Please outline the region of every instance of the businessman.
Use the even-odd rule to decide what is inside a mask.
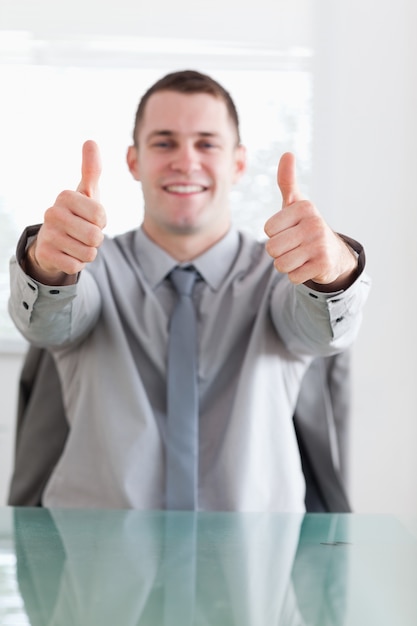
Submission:
[[[46,213],[43,224],[25,229],[11,264],[11,293],[9,309],[17,328],[32,344],[47,348],[54,357],[61,383],[69,431],[65,447],[45,488],[42,499],[43,505],[153,509],[304,511],[305,484],[292,418],[303,374],[314,357],[331,355],[349,348],[357,334],[369,287],[361,245],[332,231],[312,202],[302,196],[297,186],[295,156],[286,152],[279,161],[277,180],[283,203],[265,224],[266,242],[259,242],[238,231],[231,222],[229,192],[245,171],[246,155],[240,139],[238,114],[229,93],[210,77],[195,71],[180,71],[161,78],[143,95],[137,111],[132,143],[127,152],[128,169],[143,189],[144,213],[142,224],[135,230],[111,239],[102,233],[107,220],[98,193],[101,170],[98,146],[90,140],[83,145],[81,181],[76,191],[63,191]],[[177,269],[192,286],[185,299],[195,311],[195,328],[190,320],[188,333],[182,331],[180,349],[173,358],[171,348],[175,314],[178,300]],[[183,355],[195,353],[194,366],[184,383]],[[192,407],[178,408],[188,394]]]

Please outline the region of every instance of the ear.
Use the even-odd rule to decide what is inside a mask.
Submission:
[[[233,183],[237,183],[247,169],[247,153],[246,149],[243,145],[239,145],[236,149],[235,156],[235,174],[233,179]]]
[[[129,170],[135,180],[140,181],[139,169],[138,160],[138,152],[137,148],[133,145],[128,147],[126,159]]]

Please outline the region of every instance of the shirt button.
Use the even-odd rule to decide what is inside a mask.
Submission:
[[[29,309],[29,306],[27,302],[25,301],[22,302],[23,307],[27,310]]]
[[[60,293],[60,291],[56,289],[53,289],[49,291],[50,294],[55,295]]]

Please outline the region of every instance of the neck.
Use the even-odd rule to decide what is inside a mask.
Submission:
[[[211,233],[204,232],[204,233],[183,234],[163,233],[153,231],[145,222],[142,226],[144,231],[149,238],[178,262],[181,263],[189,262],[201,255],[221,240],[227,233],[231,224],[221,230]]]

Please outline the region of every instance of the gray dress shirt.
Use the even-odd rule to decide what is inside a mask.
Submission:
[[[77,285],[56,288],[42,285],[25,274],[19,264],[27,236],[37,231],[29,229],[11,263],[12,287],[9,309],[17,327],[30,342],[52,350],[60,376],[70,432],[63,453],[44,492],[43,503],[50,506],[156,509],[164,508],[164,466],[166,403],[166,362],[168,323],[175,296],[167,276],[177,262],[147,238],[142,228],[104,241],[95,262],[82,272]],[[199,510],[272,511],[303,511],[305,486],[292,419],[300,383],[312,356],[331,354],[348,347],[356,336],[370,283],[361,266],[356,282],[344,292],[326,294],[301,286],[294,287],[285,275],[277,273],[262,243],[232,229],[219,243],[192,262],[202,277],[195,290],[199,329]]]

